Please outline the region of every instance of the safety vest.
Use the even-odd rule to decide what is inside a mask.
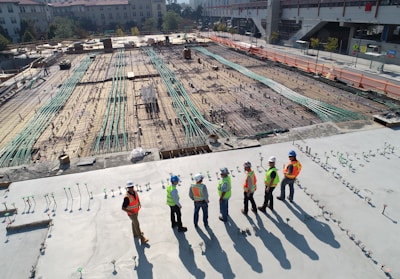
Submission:
[[[126,209],[129,216],[133,214],[137,214],[139,212],[140,206],[140,202],[138,194],[136,192],[136,195],[134,196],[130,194],[128,194],[125,196],[129,199],[129,203]]]
[[[244,187],[244,192],[248,192],[250,186],[250,192],[252,193],[257,190],[256,183],[256,177],[254,173],[254,171],[249,171],[251,172],[248,172],[245,180]],[[249,179],[248,179],[250,176],[251,185],[248,184]]]
[[[277,171],[275,167],[272,167],[268,169],[266,173],[265,179],[264,181],[266,186],[268,186],[270,184],[271,180],[271,175],[274,170],[276,174],[276,175],[272,183],[271,187],[276,187],[280,180]]]
[[[302,166],[300,162],[298,161],[291,161],[290,163],[286,165],[284,171],[283,169],[284,176],[290,179],[295,179],[299,174],[301,170]],[[290,165],[293,165],[293,169],[292,174],[288,174],[288,169]]]
[[[191,189],[193,196],[194,201],[203,201],[204,199],[203,188],[203,184],[192,184],[191,187]]]
[[[172,191],[176,189],[176,185],[169,185],[167,188],[167,205],[171,206],[175,206],[176,204],[173,198],[171,192],[172,194]],[[179,195],[178,196],[179,198]]]
[[[220,181],[218,185],[218,190],[219,196],[220,198],[222,193],[221,189],[222,185],[226,182],[228,186],[228,188],[224,195],[223,199],[229,199],[231,196],[231,180],[230,176],[226,176]]]

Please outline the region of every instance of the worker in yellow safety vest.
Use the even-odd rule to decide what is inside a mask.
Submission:
[[[290,162],[285,166],[284,165],[283,175],[284,173],[284,178],[281,183],[281,191],[280,195],[276,198],[282,201],[286,200],[285,199],[285,188],[288,183],[290,191],[288,198],[290,202],[293,202],[294,192],[294,183],[302,168],[302,167],[301,163],[297,160],[295,151],[291,150],[288,155],[289,157]]]
[[[200,173],[199,173],[194,176],[194,179],[196,183],[191,185],[189,192],[189,196],[194,202],[194,225],[197,229],[198,225],[199,213],[200,209],[202,209],[203,215],[203,222],[205,227],[209,226],[208,225],[208,205],[209,201],[208,197],[208,193],[206,185],[202,183],[203,181],[204,176]]]
[[[257,213],[257,208],[256,204],[254,200],[254,192],[255,192],[257,188],[256,183],[256,176],[254,172],[251,168],[251,163],[248,161],[246,161],[243,166],[246,173],[246,176],[243,188],[244,188],[244,208],[240,211],[245,215],[247,215],[248,211],[248,202],[250,201],[252,206],[252,210],[256,215]]]
[[[182,206],[179,200],[179,196],[176,187],[180,181],[178,176],[174,175],[170,178],[171,183],[172,184],[168,186],[166,190],[167,192],[167,204],[169,205],[170,209],[170,216],[172,227],[173,228],[177,226],[179,232],[186,232],[187,228],[182,226],[181,215],[181,210]]]
[[[274,190],[279,182],[279,178],[276,167],[275,166],[276,158],[275,156],[271,156],[268,161],[269,165],[269,169],[266,172],[265,178],[264,180],[265,188],[264,201],[263,206],[258,207],[259,210],[265,213],[266,213],[266,209],[267,207],[271,209],[273,212],[273,196],[272,194]]]
[[[139,198],[138,194],[134,189],[134,185],[133,183],[130,179],[127,183],[127,192],[122,205],[122,210],[126,212],[132,223],[132,230],[134,238],[140,237],[142,245],[143,244],[148,242],[148,240],[144,235],[140,228],[140,225],[138,219],[138,214],[141,207]]]
[[[226,222],[228,217],[228,202],[231,196],[231,177],[229,176],[229,172],[227,168],[225,167],[220,169],[220,174],[222,178],[219,182],[218,185],[219,202],[220,206],[220,212],[221,216],[219,218],[221,221]]]

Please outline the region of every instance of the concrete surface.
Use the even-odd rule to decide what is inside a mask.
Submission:
[[[398,263],[399,247],[399,193],[395,171],[400,159],[400,130],[375,127],[326,137],[277,143],[250,148],[159,161],[139,162],[134,164],[79,173],[15,182],[0,192],[2,206],[18,208],[18,214],[2,218],[0,229],[1,263],[0,278],[28,278],[34,265],[36,278],[282,278],[398,278],[400,274]],[[259,206],[263,200],[263,178],[268,157],[274,154],[278,159],[277,164],[280,174],[290,149],[295,149],[303,166],[295,191],[295,203],[275,201],[275,212],[242,215],[240,211],[243,204],[242,183],[244,178],[243,161],[251,160],[258,179],[258,189],[254,197]],[[139,215],[142,230],[150,240],[147,246],[132,238],[130,221],[121,208],[125,183],[129,178],[139,185],[142,208]],[[205,228],[200,220],[198,231],[193,226],[193,204],[187,195],[192,175],[198,172],[203,172],[210,193],[209,216],[209,228]],[[179,233],[171,229],[165,189],[171,172],[180,175],[182,181],[178,189],[183,207],[183,221],[189,232]],[[232,175],[233,193],[230,203],[230,220],[225,224],[218,220],[219,215],[217,189],[219,167],[227,166]],[[7,223],[12,220],[11,227],[50,219],[52,224],[43,234],[43,228],[32,228],[10,233],[6,231]],[[31,208],[23,199],[30,197]],[[279,195],[279,188],[273,193]]]

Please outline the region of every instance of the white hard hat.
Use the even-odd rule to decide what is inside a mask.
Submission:
[[[249,161],[245,161],[243,166],[246,167],[252,168],[251,167],[251,163]]]
[[[133,187],[134,185],[133,181],[132,180],[128,180],[126,184],[127,187]]]
[[[194,178],[196,182],[202,181],[201,180],[205,177],[200,173],[199,173],[195,175]]]
[[[268,162],[272,162],[275,163],[276,161],[276,157],[275,156],[271,156],[268,161]]]

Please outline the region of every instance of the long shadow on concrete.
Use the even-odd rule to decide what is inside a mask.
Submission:
[[[337,249],[340,248],[340,243],[335,240],[335,237],[329,225],[325,223],[319,221],[310,215],[306,212],[299,206],[295,203],[290,204],[286,203],[288,207],[297,218],[303,222],[314,236],[321,241]]]
[[[136,248],[138,255],[138,259],[137,264],[135,260],[135,265],[134,269],[136,270],[138,277],[138,278],[149,279],[153,278],[153,265],[148,261],[144,250],[150,245],[143,245],[141,244],[139,239],[135,237],[135,242]]]
[[[273,215],[275,216],[276,220],[273,218],[268,214],[266,214],[266,215],[272,223],[274,223],[276,227],[280,230],[285,237],[290,243],[301,251],[306,255],[312,260],[318,260],[319,258],[318,254],[313,250],[311,249],[306,240],[304,236],[300,234],[289,225],[286,223],[284,221],[279,214],[276,213],[276,211],[273,211]]]
[[[205,278],[205,272],[198,268],[195,261],[193,250],[191,246],[187,240],[185,234],[177,231],[178,230],[174,230],[174,233],[178,241],[179,245],[179,257],[186,268],[195,278]]]
[[[248,217],[247,218],[255,231],[255,235],[260,238],[263,242],[265,246],[273,255],[279,262],[282,268],[287,269],[291,269],[291,263],[287,258],[286,253],[283,247],[281,240],[272,233],[266,230],[260,216],[256,215],[257,222],[258,228],[255,224],[252,218]]]
[[[232,219],[232,218],[228,217],[228,221],[225,224],[226,230],[232,241],[235,249],[238,253],[252,268],[255,272],[262,273],[263,269],[261,264],[258,259],[256,250],[249,242],[246,238],[246,235],[242,234],[240,229]]]
[[[196,229],[199,235],[204,241],[204,246],[202,254],[205,255],[210,264],[212,265],[215,270],[222,274],[223,278],[234,278],[235,276],[232,270],[226,254],[223,250],[218,240],[213,232],[209,226],[205,228],[209,236],[207,236],[199,227]]]

